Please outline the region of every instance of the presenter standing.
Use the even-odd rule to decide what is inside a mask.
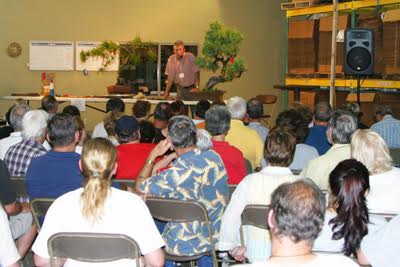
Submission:
[[[184,43],[181,41],[176,41],[174,44],[174,55],[170,56],[168,60],[166,68],[165,73],[168,77],[167,83],[165,91],[164,98],[168,98],[170,89],[173,85],[177,88],[178,98],[182,99],[183,95],[188,92],[198,91],[199,85],[199,75],[200,69],[195,63],[195,56],[191,53],[185,51]]]

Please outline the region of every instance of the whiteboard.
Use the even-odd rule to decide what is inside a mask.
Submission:
[[[29,66],[30,70],[74,70],[74,59],[73,55],[74,47],[72,41],[30,41],[29,52]]]
[[[77,41],[76,44],[75,54],[75,58],[76,70],[81,71],[85,69],[89,71],[98,71],[100,68],[102,64],[102,58],[97,57],[99,58],[90,57],[85,63],[81,62],[80,57],[81,50],[82,51],[87,51],[97,47],[97,46],[101,44],[101,42],[95,41]],[[109,65],[107,67],[104,71],[118,71],[119,67],[119,55],[117,55],[114,61]]]

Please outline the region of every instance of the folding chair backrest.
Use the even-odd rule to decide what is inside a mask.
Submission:
[[[292,174],[295,175],[300,175],[300,174],[302,170],[291,170]]]
[[[245,163],[247,174],[250,174],[254,172],[250,161],[247,159],[245,159]]]
[[[399,214],[385,213],[370,213],[370,215],[373,215],[382,217],[386,219],[386,221],[390,221],[390,220],[398,215]]]
[[[42,227],[43,220],[49,208],[55,200],[55,198],[35,198],[37,199],[33,199],[30,203],[31,211],[33,215],[38,231],[40,231],[41,225]]]
[[[146,199],[146,203],[148,207],[153,218],[163,221],[170,222],[170,221],[177,222],[188,222],[197,221],[204,222],[208,221],[208,216],[207,211],[203,205],[197,201],[189,200],[166,199],[160,198],[155,198],[151,197]]]
[[[28,196],[25,184],[25,178],[23,177],[11,177],[10,179],[14,190],[17,196],[17,197],[28,198]]]
[[[400,167],[400,148],[391,148],[390,150],[390,154],[392,158],[394,166],[399,167]]]
[[[243,211],[241,217],[241,222],[242,226],[245,225],[250,225],[267,230],[269,229],[267,222],[267,215],[269,210],[269,206],[267,205],[247,205]]]
[[[131,179],[113,179],[112,182],[120,185],[120,189],[125,190],[125,191],[129,189],[129,188],[134,189],[135,187],[136,181]]]
[[[71,259],[79,261],[96,263],[101,262],[108,262],[123,259],[129,259],[136,260],[136,266],[140,266],[139,262],[140,254],[140,250],[137,242],[130,237],[122,234],[89,233],[88,233],[56,233],[49,238],[48,243],[48,249],[51,261],[57,257]]]

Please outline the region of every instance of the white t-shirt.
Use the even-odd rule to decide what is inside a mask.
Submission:
[[[102,122],[98,123],[94,128],[92,135],[92,138],[102,137],[103,138],[108,138],[108,135],[105,128],[103,120]]]
[[[303,264],[295,263],[288,264],[280,263],[260,262],[255,263],[251,264],[241,265],[235,265],[238,267],[359,267],[359,265],[349,258],[342,255],[317,255],[316,259],[311,262]]]
[[[399,191],[400,185],[400,168],[392,168],[392,170],[383,173],[370,176],[370,190],[368,196],[367,194],[368,207],[371,213],[389,213],[400,214],[400,195]]]
[[[7,216],[7,215],[0,203],[0,260],[0,266],[8,266],[17,262],[20,258],[13,239],[11,233],[9,226],[9,222]]]
[[[4,138],[0,140],[0,159],[3,160],[4,160],[7,150],[12,146],[16,144],[21,142],[23,140],[22,136],[22,132],[18,131],[19,132],[12,132],[9,137]]]
[[[140,197],[132,193],[113,188],[111,190],[104,205],[103,214],[101,221],[93,224],[85,219],[81,213],[81,206],[80,197],[83,189],[81,188],[65,194],[58,198],[50,207],[46,215],[43,226],[32,248],[35,253],[44,258],[49,258],[47,243],[48,239],[54,234],[60,232],[77,232],[112,233],[124,234],[133,238],[138,244],[143,255],[150,253],[164,246],[164,242],[156,227],[154,222],[147,207]],[[135,262],[127,259],[102,264],[96,263],[94,266],[135,266]],[[94,263],[85,263],[72,260],[67,260],[64,266],[68,267],[73,266],[93,266]]]

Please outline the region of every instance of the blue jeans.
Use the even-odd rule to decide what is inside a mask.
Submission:
[[[202,256],[201,258],[197,260],[197,263],[198,267],[213,267],[213,261],[212,256]],[[164,230],[166,223],[158,220],[154,219],[156,226],[160,233],[162,234]],[[166,260],[164,266],[167,267],[175,267],[175,262]]]

